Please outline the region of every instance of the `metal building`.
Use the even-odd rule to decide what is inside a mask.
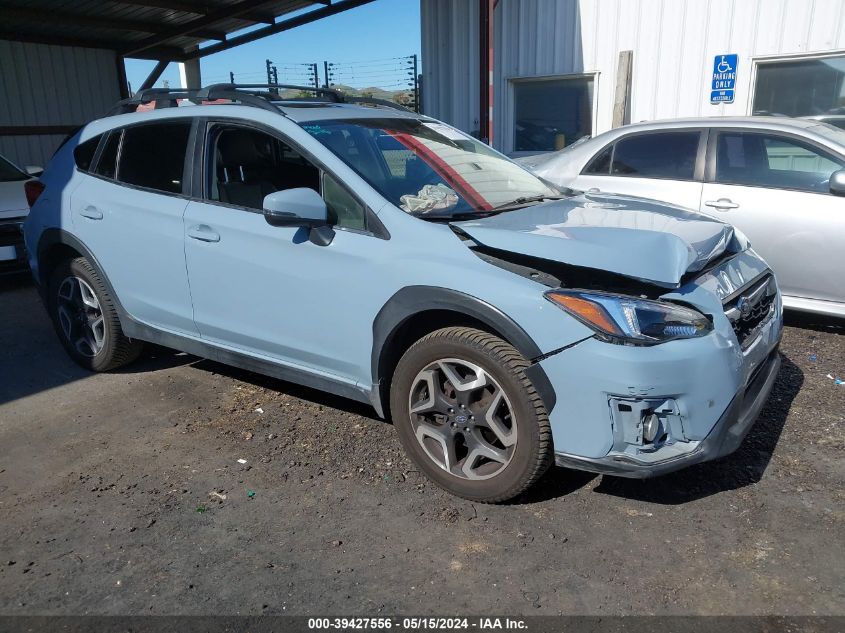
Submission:
[[[123,59],[127,57],[155,60],[159,62],[141,88],[152,86],[170,62],[184,63],[187,87],[201,87],[200,58],[365,4],[373,0],[75,0],[0,0],[0,153],[20,165],[45,165],[62,139],[83,124],[105,113],[119,99],[128,95]]]
[[[793,116],[845,113],[845,0],[421,0],[424,112],[485,138],[486,97],[481,76],[485,68],[485,11],[490,11],[492,60],[492,144],[509,155],[552,150],[626,122],[690,116],[781,114]]]

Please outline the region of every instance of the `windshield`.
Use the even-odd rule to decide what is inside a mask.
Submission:
[[[523,198],[541,198],[545,196],[559,196],[560,192],[480,142],[444,124],[413,119],[355,119],[306,123],[302,127],[351,167],[387,199],[408,213],[421,217],[447,217],[486,213]]]
[[[1,156],[0,157],[0,182],[5,182],[26,180],[30,178],[11,163]]]

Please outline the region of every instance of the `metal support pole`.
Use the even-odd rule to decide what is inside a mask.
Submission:
[[[160,77],[170,62],[167,60],[160,60],[153,69],[141,85],[140,84],[139,90],[151,88]]]
[[[323,61],[324,69],[325,86],[326,88],[330,87],[329,74],[329,65],[327,61]]]
[[[493,30],[495,0],[479,0],[479,85],[479,102],[480,106],[479,119],[479,135],[482,141],[492,145],[493,141],[493,56],[494,37]]]
[[[311,64],[311,65],[313,73],[313,77],[314,85],[315,88],[319,88],[319,84],[318,67],[316,63]]]
[[[229,74],[230,78],[230,83],[234,84],[235,83],[235,79],[234,74],[231,70]]]
[[[272,61],[266,58],[265,63],[266,65],[267,81],[268,85],[273,83],[272,78]]]

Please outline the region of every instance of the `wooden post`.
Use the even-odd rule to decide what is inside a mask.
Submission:
[[[617,69],[616,85],[615,89],[612,120],[612,127],[616,128],[630,123],[630,114],[632,67],[633,51],[629,50],[625,51],[620,51]]]

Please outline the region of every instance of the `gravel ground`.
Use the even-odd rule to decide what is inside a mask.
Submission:
[[[580,614],[845,614],[844,510],[845,389],[826,374],[845,378],[845,321],[790,316],[782,347],[784,362],[773,396],[743,446],[732,456],[654,480],[633,481],[553,468],[535,489],[508,505],[486,506],[453,498],[425,480],[405,457],[391,427],[364,406],[157,347],[121,373],[91,375],[76,367],[61,350],[32,287],[24,279],[0,280],[0,609],[2,614],[280,614],[507,613],[529,615]]]

